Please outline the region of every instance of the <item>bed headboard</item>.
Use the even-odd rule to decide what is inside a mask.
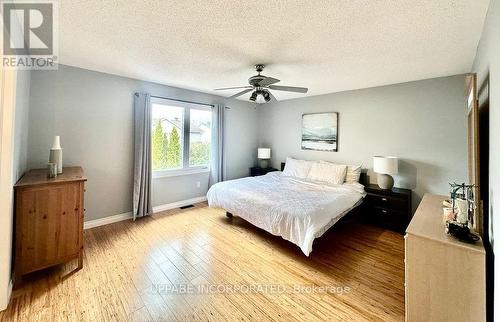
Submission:
[[[362,171],[360,175],[359,183],[360,183],[365,186],[369,184],[368,179],[367,173],[367,169],[362,169]]]
[[[366,186],[369,182],[368,183],[367,169],[362,169],[362,171],[360,175],[359,183],[360,183]],[[281,171],[283,171],[285,166],[285,162],[282,162],[281,165]]]

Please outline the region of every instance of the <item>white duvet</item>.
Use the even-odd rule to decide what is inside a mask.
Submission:
[[[350,210],[359,204],[365,193],[362,185],[357,183],[353,184],[329,185],[301,180],[291,177],[282,176],[280,172],[271,172],[263,176],[250,177],[217,183],[210,188],[207,194],[208,203],[210,207],[220,207],[231,213],[244,219],[258,227],[281,237],[298,245],[305,255],[309,256],[314,239],[320,236]]]

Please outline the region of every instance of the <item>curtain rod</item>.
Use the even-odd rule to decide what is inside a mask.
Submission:
[[[203,103],[191,101],[184,100],[171,98],[158,96],[152,95],[151,96],[152,98],[156,98],[163,99],[180,102],[187,103],[202,105],[207,106],[214,107],[214,105],[212,104]]]

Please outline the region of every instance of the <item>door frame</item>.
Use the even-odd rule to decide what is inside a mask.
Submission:
[[[13,159],[14,117],[16,98],[16,92],[17,70],[5,69],[0,64],[0,311],[5,309],[9,302],[12,289],[12,268],[13,222]]]
[[[480,157],[479,148],[480,144],[479,129],[479,105],[477,85],[477,76],[474,72],[470,74],[466,75],[466,90],[467,112],[467,135],[468,157],[468,177],[469,183],[475,185],[473,189],[474,193],[475,207],[474,211],[473,226],[474,230],[483,237],[483,214],[481,193],[480,186]]]

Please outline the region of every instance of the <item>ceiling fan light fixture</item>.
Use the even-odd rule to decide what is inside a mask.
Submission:
[[[257,91],[254,91],[251,95],[249,99],[254,102],[256,101],[257,97]]]
[[[265,102],[269,102],[271,99],[271,97],[269,91],[265,90],[263,92],[262,90],[262,95],[265,101]]]
[[[298,93],[307,93],[309,88],[300,87],[286,86],[282,86],[274,85],[281,81],[275,78],[266,76],[261,74],[265,66],[262,64],[256,64],[255,68],[258,74],[253,76],[248,79],[248,85],[246,86],[229,87],[214,89],[217,90],[221,90],[244,89],[228,98],[236,98],[249,92],[253,91],[249,99],[250,101],[258,103],[267,103],[271,101],[276,101],[276,99],[273,95],[269,90],[273,90],[293,92]],[[262,95],[262,98],[258,97]]]

